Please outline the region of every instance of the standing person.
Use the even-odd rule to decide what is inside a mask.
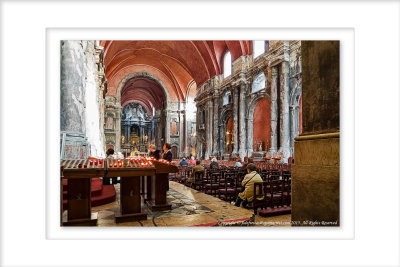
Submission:
[[[113,160],[117,158],[115,154],[114,153],[114,149],[110,148],[106,151],[106,159],[113,159]],[[110,184],[110,179],[109,177],[105,178],[103,176],[103,185],[110,185],[111,183]],[[113,177],[112,180],[112,185],[113,184],[117,183],[118,181],[117,182],[117,177]]]
[[[194,157],[192,156],[191,155],[191,160],[188,162],[191,164],[196,164],[196,161]]]
[[[164,152],[162,158],[167,161],[172,162],[172,155],[171,148],[171,144],[167,143],[165,143],[163,147]],[[167,181],[167,192],[169,189],[169,180],[168,173],[166,177]]]
[[[211,169],[215,169],[213,168],[217,169],[219,166],[216,158],[214,158],[216,157],[212,158],[210,166]]]
[[[263,182],[263,181],[259,174],[256,172],[257,168],[255,164],[251,163],[247,165],[247,171],[248,173],[244,178],[242,182],[242,187],[244,187],[244,191],[238,194],[238,196],[235,203],[235,206],[240,207],[241,203],[244,207],[246,207],[248,203],[253,201],[255,192],[254,191],[254,183],[257,182]]]
[[[156,149],[155,145],[150,145],[149,148],[150,151],[149,154],[150,157],[154,157],[156,160],[160,159],[160,150],[156,150]]]
[[[163,147],[164,152],[162,158],[167,161],[172,162],[172,155],[171,148],[171,144],[167,143],[165,143]]]

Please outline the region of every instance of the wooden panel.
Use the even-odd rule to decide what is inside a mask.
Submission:
[[[139,213],[141,212],[141,208],[140,185],[140,176],[136,176],[132,177],[121,177],[120,186],[120,196],[121,214]]]
[[[68,181],[68,220],[91,218],[91,179],[83,178],[79,179],[72,179]]]

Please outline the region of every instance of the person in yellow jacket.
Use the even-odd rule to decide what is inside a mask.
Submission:
[[[263,182],[263,181],[259,174],[256,172],[257,168],[255,164],[251,163],[250,162],[247,166],[247,170],[248,174],[243,178],[242,185],[245,189],[243,192],[239,193],[237,198],[236,201],[235,206],[240,207],[241,203],[244,207],[246,207],[248,203],[253,201],[254,195],[254,183],[257,182]]]

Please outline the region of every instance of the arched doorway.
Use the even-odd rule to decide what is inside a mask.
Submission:
[[[133,151],[139,153],[144,153],[148,151],[148,145],[152,144],[161,150],[164,143],[169,141],[169,135],[165,133],[170,132],[170,124],[165,122],[169,119],[167,112],[168,94],[163,86],[157,78],[143,72],[144,73],[132,73],[125,77],[118,87],[117,101],[120,101],[122,109],[120,119],[120,149],[127,154]],[[133,126],[138,128],[131,128]]]
[[[270,101],[266,98],[261,98],[257,103],[254,110],[253,117],[253,151],[262,152],[268,151],[271,145],[270,138],[271,134],[270,123]]]
[[[233,117],[229,117],[226,123],[225,142],[225,153],[227,154],[231,154],[234,149],[234,132]]]
[[[248,123],[249,127],[248,140],[248,156],[251,156],[255,158],[259,158],[263,157],[264,153],[270,149],[271,143],[271,118],[270,99],[267,97],[259,97],[253,99],[249,106],[248,116],[249,118]]]

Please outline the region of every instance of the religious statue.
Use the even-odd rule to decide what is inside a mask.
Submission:
[[[263,142],[259,142],[258,145],[258,151],[262,151]]]
[[[121,137],[121,143],[124,144],[125,142],[125,137],[123,134]]]
[[[107,117],[106,125],[106,129],[114,130],[112,129],[114,129],[114,122],[112,117]]]

